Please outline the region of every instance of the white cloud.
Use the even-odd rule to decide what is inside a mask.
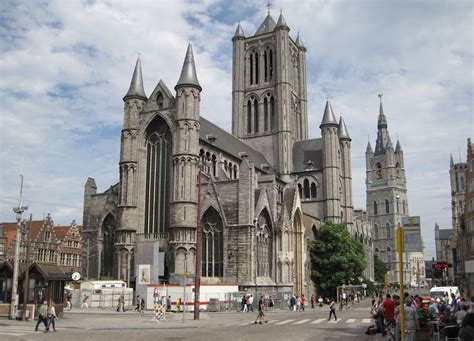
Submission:
[[[3,43],[0,47],[0,163],[0,215],[7,220],[15,201],[1,199],[17,197],[20,160],[24,156],[25,196],[33,201],[62,204],[66,206],[31,203],[30,208],[38,219],[45,212],[51,212],[56,223],[65,223],[82,218],[83,185],[88,176],[94,177],[101,191],[116,182],[122,114],[122,98],[128,88],[137,53],[141,54],[146,91],[149,95],[161,78],[172,89],[178,78],[188,40],[193,42],[199,80],[203,88],[201,110],[203,115],[230,131],[231,119],[231,39],[239,19],[246,35],[252,35],[267,13],[263,1],[168,1],[120,1],[108,2],[52,1],[39,4],[26,1],[3,2],[0,29]],[[473,136],[473,70],[472,3],[440,1],[424,2],[357,1],[288,1],[275,1],[271,11],[276,21],[280,7],[295,39],[298,30],[308,50],[307,57],[310,135],[317,138],[326,94],[330,94],[336,113],[343,112],[352,138],[354,201],[359,208],[365,206],[365,149],[368,134],[374,145],[378,107],[377,93],[384,92],[384,105],[393,141],[399,136],[404,151],[407,170],[410,212],[421,216],[425,241],[433,239],[434,222],[438,221],[443,229],[450,227],[450,212],[442,208],[449,207],[450,195],[448,172],[450,152],[457,156],[458,147],[465,154],[466,137]],[[433,245],[427,243],[429,254],[433,254]]]

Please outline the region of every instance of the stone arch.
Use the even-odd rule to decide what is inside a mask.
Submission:
[[[292,269],[293,273],[293,284],[295,292],[302,293],[304,288],[304,268],[303,259],[304,237],[304,233],[303,218],[301,210],[298,208],[295,212],[293,219],[293,241],[292,245],[293,257],[293,265]]]
[[[256,228],[256,249],[257,269],[256,269],[258,277],[272,277],[273,243],[274,237],[271,219],[267,209],[265,207],[258,216],[255,228]]]

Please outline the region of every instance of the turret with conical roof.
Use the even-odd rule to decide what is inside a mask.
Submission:
[[[339,126],[334,115],[329,99],[327,99],[322,122],[320,126],[321,130],[322,142],[323,172],[323,180],[324,192],[326,197],[324,215],[324,220],[333,223],[341,223],[341,201],[339,188],[341,169],[338,155],[340,148],[340,143],[338,135],[338,130]],[[346,140],[349,144],[351,142]]]
[[[388,130],[388,126],[386,117],[384,113],[382,102],[382,95],[379,95],[380,99],[380,103],[378,121],[377,125],[378,129],[377,138],[375,148],[375,155],[385,154],[386,150],[391,147],[393,150],[393,147]]]
[[[199,83],[196,71],[192,46],[189,42],[188,46],[180,77],[175,87],[175,91],[176,90],[181,87],[193,87],[199,89],[199,91],[203,91]]]
[[[197,216],[197,193],[196,189],[199,159],[200,104],[200,94],[202,89],[197,78],[196,68],[191,44],[189,43],[180,77],[175,87],[176,93],[176,110],[173,128],[172,162],[173,166],[172,174],[182,174],[173,177],[174,181],[173,185],[176,195],[172,196],[170,206],[170,245],[172,245],[170,253],[172,272],[183,272],[195,270],[195,266],[187,267],[179,258],[179,250],[185,249],[196,248],[195,236]]]
[[[275,30],[276,24],[269,12],[266,17],[257,30],[253,36],[269,33]]]
[[[233,37],[232,40],[233,41],[237,40],[238,39],[245,39],[245,35],[241,26],[239,22]]]
[[[295,42],[295,43],[297,47],[301,50],[306,51],[306,48],[300,36],[299,31]]]
[[[344,188],[343,194],[340,199],[341,201],[341,209],[343,212],[341,223],[345,224],[349,231],[352,231],[353,217],[352,188],[351,161],[351,139],[342,114],[341,113],[339,124],[338,134],[341,154],[341,168],[340,173],[342,180],[342,184]]]
[[[280,15],[276,25],[275,29],[284,29],[288,31],[290,30],[287,24],[285,19],[284,18],[282,13],[280,13]]]
[[[142,72],[141,66],[141,62],[140,58],[137,58],[137,59],[131,83],[129,89],[127,93],[124,97],[123,99],[124,101],[128,98],[132,97],[136,97],[141,98],[146,100],[148,98],[147,97],[144,90]]]

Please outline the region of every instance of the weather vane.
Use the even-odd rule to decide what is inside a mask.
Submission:
[[[267,1],[267,5],[266,6],[268,10],[268,14],[270,14],[270,10],[271,6],[272,5],[270,1]]]

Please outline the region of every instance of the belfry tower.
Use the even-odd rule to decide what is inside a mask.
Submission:
[[[308,135],[308,128],[305,47],[299,35],[295,42],[289,35],[290,29],[281,13],[276,24],[269,13],[253,36],[245,37],[242,27],[238,25],[233,38],[233,78],[232,101],[232,133],[250,145],[259,149],[280,175],[284,176],[292,173],[292,148],[294,142],[307,139]]]

